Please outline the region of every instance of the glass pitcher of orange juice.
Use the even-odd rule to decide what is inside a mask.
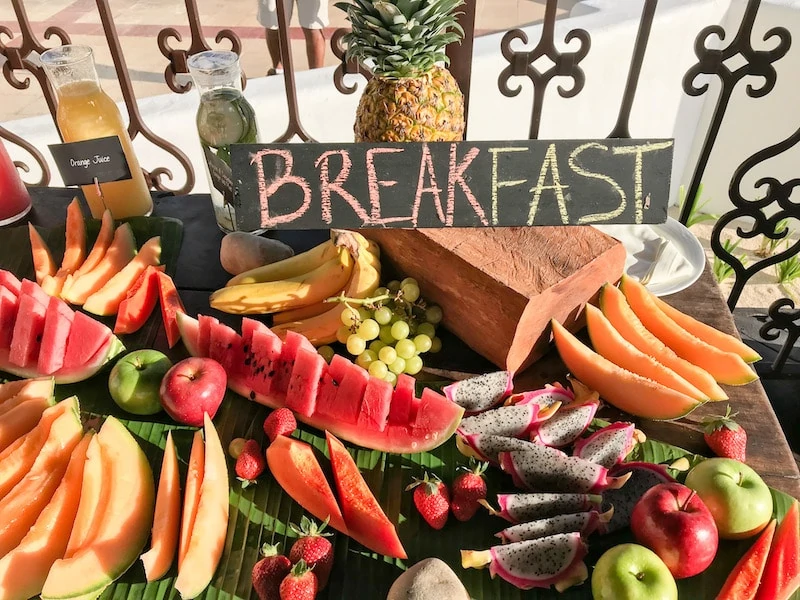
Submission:
[[[41,61],[58,98],[56,121],[65,142],[75,142],[114,136],[118,137],[130,170],[131,179],[85,185],[82,189],[94,218],[100,218],[107,207],[115,219],[149,215],[153,207],[149,189],[132,146],[128,132],[116,103],[102,90],[96,70],[91,47],[76,45],[65,45],[44,51],[41,56]]]

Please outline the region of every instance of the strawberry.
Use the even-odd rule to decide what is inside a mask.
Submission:
[[[313,600],[317,594],[318,588],[317,576],[309,569],[304,560],[301,560],[295,564],[291,571],[282,581],[279,588],[280,600]]]
[[[705,440],[710,449],[718,456],[729,458],[744,462],[746,458],[746,451],[747,435],[743,427],[733,420],[737,413],[731,414],[729,404],[726,413],[722,416],[706,417],[703,421],[706,425],[704,435]]]
[[[292,563],[296,563],[302,560],[312,569],[317,578],[319,590],[325,589],[333,564],[333,546],[325,536],[332,535],[324,531],[328,523],[328,518],[319,526],[312,520],[303,515],[299,529],[295,524],[290,525],[291,529],[300,536],[298,540],[294,542],[289,554],[289,558]]]
[[[452,485],[452,500],[451,509],[456,519],[460,521],[466,521],[472,518],[479,508],[478,500],[485,500],[487,492],[486,483],[482,477],[489,463],[481,463],[471,460],[470,467],[460,467],[464,472],[458,475]]]
[[[270,443],[275,441],[278,436],[283,435],[289,436],[297,427],[297,423],[293,412],[287,408],[279,408],[271,413],[266,419],[263,426],[265,434],[269,437]]]
[[[427,523],[433,528],[439,530],[443,528],[447,520],[450,507],[450,495],[447,486],[436,476],[429,476],[426,472],[422,480],[416,479],[407,487],[406,491],[414,489],[413,497],[416,508]]]
[[[292,565],[289,559],[279,553],[279,545],[264,544],[261,551],[264,557],[254,565],[252,572],[252,585],[260,600],[280,600],[279,589],[281,583],[291,570]]]
[[[235,468],[236,473],[244,488],[253,483],[263,472],[267,466],[265,454],[256,440],[247,440],[239,456],[236,461]]]

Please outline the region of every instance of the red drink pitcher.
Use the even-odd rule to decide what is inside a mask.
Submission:
[[[0,226],[8,225],[24,217],[31,210],[31,200],[27,190],[19,175],[16,167],[13,163],[0,139]]]

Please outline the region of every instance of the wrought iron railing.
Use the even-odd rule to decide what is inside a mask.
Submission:
[[[687,222],[733,92],[745,78],[762,78],[758,86],[748,82],[745,93],[751,98],[762,98],[774,89],[777,79],[774,63],[785,57],[791,46],[791,33],[782,25],[768,30],[759,44],[772,47],[757,49],[752,45],[753,27],[761,5],[760,0],[747,0],[743,16],[733,37],[719,25],[706,26],[694,40],[697,61],[684,76],[683,91],[690,96],[701,96],[709,92],[709,83],[696,84],[699,78],[716,75],[720,83],[720,90],[688,189],[688,200],[681,211],[681,222]],[[766,188],[759,198],[753,197],[757,190],[743,190],[742,179],[759,164],[796,146],[800,138],[800,128],[780,142],[759,150],[732,171],[728,195],[734,207],[718,220],[711,235],[711,246],[716,256],[733,267],[735,281],[727,303],[734,309],[747,282],[756,274],[800,252],[800,242],[747,266],[723,246],[720,235],[734,220],[745,218],[753,224],[736,227],[736,234],[745,240],[760,235],[776,240],[786,236],[788,230],[777,226],[785,218],[800,218],[800,208],[790,197],[800,181],[797,177],[784,182],[772,177],[761,177],[754,188]],[[591,32],[573,28],[564,36],[564,45],[577,40],[577,49],[560,51],[554,35],[559,0],[547,0],[540,38],[531,50],[514,50],[515,42],[534,43],[521,28],[506,32],[498,47],[508,64],[498,75],[498,86],[503,95],[513,97],[520,93],[519,77],[529,79],[533,87],[529,137],[538,137],[547,87],[555,77],[571,79],[571,86],[558,85],[559,96],[569,99],[582,91],[586,77],[581,63],[591,50]],[[194,188],[195,172],[189,158],[173,143],[157,135],[146,125],[138,106],[108,0],[95,0],[129,117],[129,132],[132,138],[141,137],[172,155],[184,171],[185,184],[171,189],[169,182],[178,180],[167,167],[159,166],[144,172],[153,189],[185,193]],[[35,57],[47,48],[34,34],[22,0],[11,0],[17,20],[20,42],[11,45],[15,33],[0,25],[0,54],[6,59],[2,71],[7,83],[19,90],[28,89],[35,79],[55,119],[56,97]],[[176,27],[164,27],[157,36],[157,46],[167,61],[163,76],[170,91],[184,95],[193,86],[187,77],[187,56],[211,48],[204,37],[196,0],[185,0],[190,39],[186,47],[176,47],[184,41]],[[630,137],[630,116],[659,0],[642,0],[642,10],[617,119],[608,137]],[[289,122],[286,130],[275,141],[299,140],[314,141],[301,122],[287,18],[282,2],[276,2]],[[772,304],[761,332],[765,339],[776,339],[778,331],[788,331],[786,343],[771,367],[780,372],[800,332],[800,313],[789,298]],[[467,0],[460,21],[467,35],[464,42],[448,47],[451,71],[469,100],[476,0]],[[345,83],[345,75],[360,74],[367,80],[371,75],[368,68],[345,60],[341,39],[346,30],[339,29],[331,37],[332,52],[340,61],[333,74],[333,84],[341,94],[353,94],[359,86]],[[0,126],[0,137],[24,149],[41,171],[41,177],[30,185],[49,185],[51,174],[43,154],[29,142]],[[226,42],[233,51],[242,53],[242,42],[232,29],[221,29],[214,38],[217,44]],[[71,43],[68,31],[53,25],[44,31],[44,39],[62,44]],[[542,71],[536,66],[544,56],[553,64]],[[717,38],[723,46],[717,49],[711,38]],[[19,167],[28,172],[29,165],[18,162]]]

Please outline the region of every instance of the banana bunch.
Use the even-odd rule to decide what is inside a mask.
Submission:
[[[342,303],[325,303],[326,298],[342,294],[351,298],[367,298],[379,287],[380,273],[379,247],[356,232],[331,230],[331,239],[304,253],[248,271],[234,277],[222,288],[211,295],[210,306],[222,311],[237,314],[274,314],[274,332],[281,336],[291,329],[305,336],[317,346],[335,342],[337,329],[341,326],[341,314],[345,307]]]

